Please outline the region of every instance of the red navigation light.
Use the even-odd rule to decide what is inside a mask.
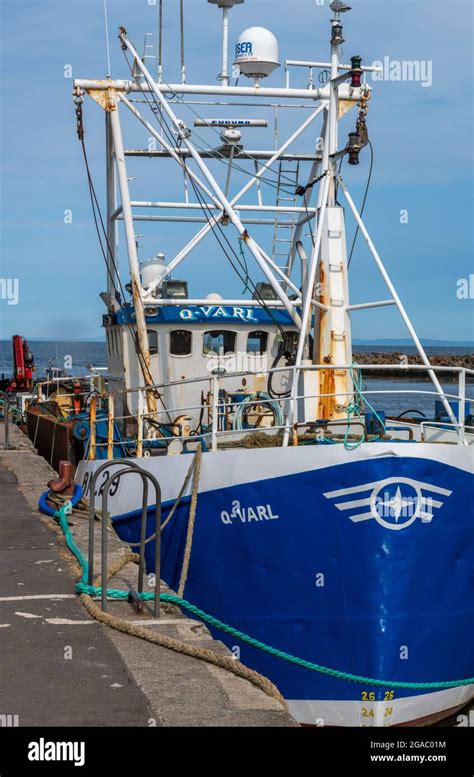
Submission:
[[[351,59],[351,65],[352,69],[351,74],[351,87],[361,87],[361,78],[362,74],[361,63],[362,61],[360,56],[353,56]]]

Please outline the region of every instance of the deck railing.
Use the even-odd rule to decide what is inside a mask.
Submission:
[[[305,372],[335,370],[353,372],[354,365],[324,365],[296,366],[289,365],[255,372],[248,371],[207,374],[197,378],[185,379],[100,394],[92,395],[89,408],[90,436],[88,457],[95,460],[98,447],[106,447],[108,460],[114,457],[115,425],[133,421],[136,425],[135,455],[141,458],[146,447],[145,441],[157,436],[151,429],[152,423],[166,425],[168,419],[192,412],[209,416],[206,433],[193,435],[197,437],[205,437],[212,451],[217,451],[220,440],[259,431],[288,432],[305,425],[306,419],[301,417],[300,403],[305,400],[329,398],[346,398],[351,402],[355,392],[338,392],[319,394],[305,394],[291,393],[284,397],[258,398],[246,401],[246,407],[269,405],[280,408],[279,416],[283,423],[274,423],[269,427],[253,427],[242,429],[226,429],[223,420],[227,416],[230,406],[235,409],[239,404],[220,401],[219,394],[229,381],[239,377],[262,376],[278,373],[285,373],[289,376],[288,385],[298,385],[298,377]],[[383,395],[418,395],[438,397],[446,403],[453,401],[458,403],[458,417],[453,419],[453,412],[450,406],[451,418],[442,422],[426,421],[420,424],[421,440],[424,441],[427,428],[439,428],[453,432],[458,443],[466,444],[465,412],[467,376],[474,376],[474,370],[462,367],[454,367],[415,365],[357,364],[357,370],[367,370],[379,372],[411,372],[428,373],[428,369],[438,373],[458,376],[457,393],[444,391],[416,389],[363,389],[363,397]],[[207,384],[213,403],[175,407],[162,407],[151,413],[145,412],[147,392],[152,391],[161,396],[166,389],[182,386]],[[97,405],[107,398],[107,441],[98,443],[96,431],[98,421]],[[126,397],[137,395],[137,413],[118,416],[115,411],[118,396]],[[186,434],[174,434],[170,439],[190,442],[193,438]],[[358,422],[356,417],[345,421],[328,421],[331,425],[343,423],[347,425]],[[239,393],[233,388],[232,393]]]

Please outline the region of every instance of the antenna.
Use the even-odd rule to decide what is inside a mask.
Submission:
[[[158,35],[158,48],[157,71],[157,79],[160,84],[163,79],[163,0],[160,0],[159,5]]]
[[[245,1],[243,0],[208,0],[209,3],[216,5],[223,10],[222,25],[222,67],[220,75],[218,77],[222,82],[222,86],[229,86],[230,77],[228,71],[228,23],[229,11],[234,5],[241,4]]]
[[[185,54],[184,39],[184,7],[183,0],[180,0],[180,51],[181,73],[181,82],[184,84],[186,81]]]
[[[107,62],[107,78],[111,78],[111,70],[110,51],[109,36],[108,21],[108,17],[107,0],[103,0],[104,9],[105,31],[106,42]]]

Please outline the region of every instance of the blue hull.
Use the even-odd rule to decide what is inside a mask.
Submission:
[[[304,659],[343,671],[388,681],[383,688],[347,682],[284,662],[218,631],[214,634],[231,648],[239,647],[241,661],[272,679],[288,700],[388,701],[412,697],[428,691],[394,690],[389,681],[430,682],[450,681],[474,676],[474,558],[473,475],[468,471],[422,457],[384,456],[206,491],[199,494],[185,598],[212,615],[267,644]],[[189,498],[185,498],[162,535],[162,577],[174,591],[179,583],[190,508]],[[139,541],[139,512],[114,517],[114,527],[123,541]],[[371,510],[367,497],[377,489],[377,483],[385,483],[381,506]],[[410,495],[423,496],[423,510],[410,506]],[[147,569],[153,572],[153,543],[147,544]],[[381,714],[391,723],[391,706],[387,704]],[[163,504],[163,521],[168,514],[173,502]],[[148,535],[154,531],[150,513]]]

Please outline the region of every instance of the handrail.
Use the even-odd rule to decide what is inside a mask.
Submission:
[[[139,553],[138,588],[138,594],[143,593],[143,582],[145,567],[145,552],[148,509],[148,480],[152,483],[155,493],[155,586],[154,611],[155,617],[159,618],[160,606],[161,546],[161,489],[157,479],[153,474],[143,469],[133,460],[123,459],[116,460],[104,462],[95,470],[87,486],[84,496],[89,492],[89,531],[88,554],[89,558],[88,579],[88,585],[93,587],[94,547],[95,497],[95,487],[99,475],[112,466],[118,466],[123,468],[110,474],[107,480],[100,490],[102,501],[101,552],[101,570],[102,582],[101,599],[103,612],[107,611],[107,575],[108,555],[107,550],[108,530],[108,501],[112,484],[124,474],[136,474],[142,478],[142,505]]]
[[[221,408],[231,408],[234,404],[230,401],[221,402],[218,392],[225,382],[243,376],[279,373],[310,372],[325,370],[354,370],[354,365],[288,365],[274,368],[209,374],[202,376],[146,386],[120,390],[101,395],[96,393],[95,397],[109,398],[109,406],[107,415],[108,427],[107,442],[96,442],[96,425],[99,419],[94,416],[94,402],[91,403],[90,423],[91,427],[89,458],[94,459],[96,447],[107,447],[107,457],[113,459],[113,423],[133,418],[138,419],[137,456],[142,456],[145,443],[143,436],[143,423],[152,420],[159,421],[160,416],[180,415],[196,411],[202,412],[208,410],[210,426],[206,434],[211,436],[211,447],[213,451],[217,450],[217,440],[224,435],[235,434],[243,430],[219,430],[218,425],[220,420]],[[458,393],[412,388],[400,389],[396,387],[387,389],[372,388],[364,391],[364,396],[379,395],[416,395],[440,397],[445,401],[449,400],[459,402],[459,424],[452,424],[458,431],[458,440],[461,444],[464,440],[464,410],[466,399],[466,374],[474,375],[474,370],[464,367],[435,366],[431,369],[443,373],[458,374]],[[176,407],[164,407],[148,413],[143,410],[143,401],[147,391],[153,391],[185,385],[195,385],[206,381],[212,394],[212,404],[206,403]],[[114,415],[115,396],[134,395],[138,394],[139,408],[138,418],[135,414]],[[403,374],[407,369],[425,372],[429,371],[425,365],[396,365],[379,364],[375,365],[357,365],[357,369],[373,369],[380,372],[394,370]],[[302,400],[328,398],[351,398],[354,392],[335,391],[330,393],[314,394],[298,394],[290,400],[297,403]],[[273,403],[279,405],[288,416],[289,411],[284,405],[290,401],[288,397],[271,397],[270,399],[258,397],[246,401],[247,408],[264,404]],[[188,439],[188,435],[179,435],[173,434],[172,439]],[[276,425],[262,428],[280,429]],[[288,428],[288,418],[286,418],[284,429]]]
[[[228,372],[218,377],[222,379],[240,377],[246,377],[250,375],[268,375],[280,372],[294,371],[297,369],[301,372],[309,371],[334,370],[345,370],[349,371],[355,368],[359,370],[394,370],[402,372],[414,370],[424,372],[430,371],[452,373],[464,373],[474,376],[474,369],[452,366],[430,366],[429,369],[426,365],[380,364],[368,364],[346,365],[322,364],[324,365],[304,365],[297,368],[295,365],[265,369],[236,371]],[[142,386],[110,392],[119,395],[128,394],[144,390],[149,391],[194,383],[211,381],[213,376],[209,373],[206,375],[153,384],[148,386]]]

